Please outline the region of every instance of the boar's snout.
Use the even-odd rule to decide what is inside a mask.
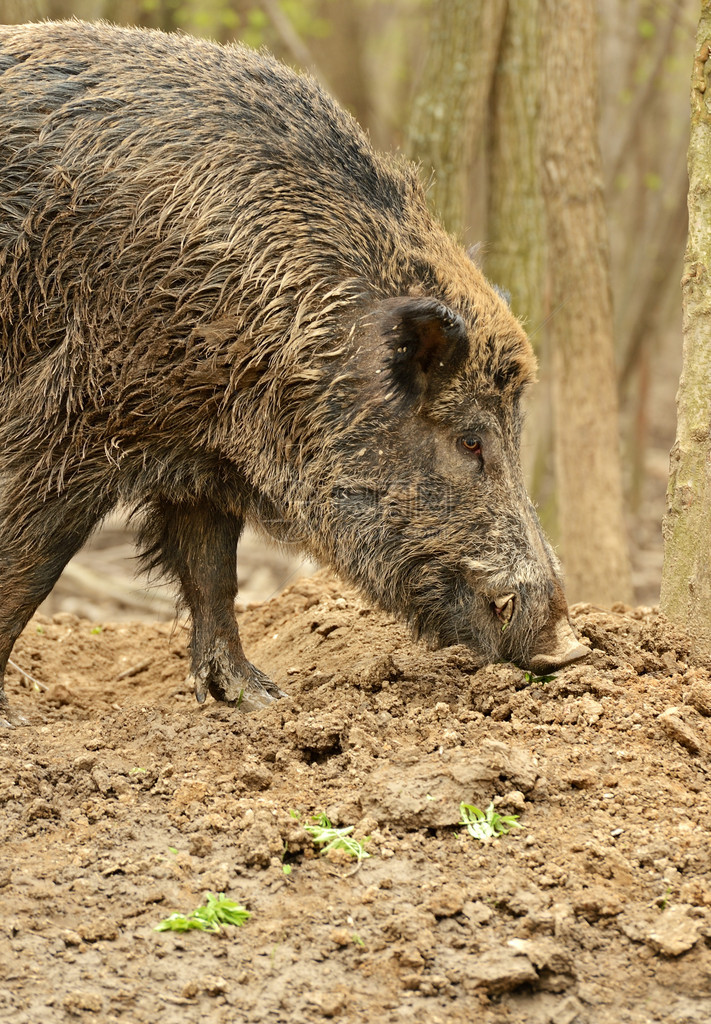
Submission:
[[[541,638],[534,652],[528,659],[527,668],[537,674],[542,674],[559,670],[565,666],[585,657],[590,653],[588,648],[581,644],[576,637],[566,617],[561,617],[554,623],[552,628]]]

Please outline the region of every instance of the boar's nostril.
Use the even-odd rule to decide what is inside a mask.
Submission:
[[[575,644],[564,650],[551,655],[540,654],[528,659],[527,667],[536,674],[544,674],[548,672],[555,672],[574,662],[586,657],[590,654],[590,649],[580,644]]]
[[[565,666],[590,655],[590,650],[579,642],[566,617],[561,617],[553,626],[543,645],[528,658],[527,668],[538,674],[557,671]]]
[[[507,623],[511,620],[515,606],[515,595],[511,593],[500,596],[492,601],[492,605],[496,615],[503,623]]]

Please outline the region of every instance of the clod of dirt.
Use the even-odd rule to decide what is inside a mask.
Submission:
[[[539,972],[546,970],[559,975],[567,974],[574,977],[576,973],[574,965],[574,959],[571,955],[570,950],[556,940],[549,938],[538,938],[536,939],[512,939],[509,944],[515,950],[526,955]]]
[[[63,1006],[67,1013],[74,1016],[82,1016],[85,1011],[96,1013],[102,1012],[103,1004],[102,997],[92,992],[80,991],[75,991],[67,994],[63,1001]]]
[[[485,807],[496,793],[507,791],[512,784],[525,793],[533,788],[538,773],[529,752],[494,740],[483,740],[476,754],[469,750],[455,749],[442,754],[422,755],[413,750],[392,758],[385,766],[378,768],[364,781],[360,795],[361,807],[381,823],[412,829],[427,827],[434,828],[456,825],[461,819],[459,808],[461,801]]]
[[[690,916],[694,908],[688,905],[681,904],[661,911],[648,908],[631,908],[624,916],[620,923],[620,927],[627,936],[634,941],[647,943],[650,947],[666,956],[677,957],[691,949],[697,942],[705,926],[705,920]]]
[[[78,929],[79,934],[84,941],[93,943],[102,940],[114,940],[118,938],[118,928],[116,922],[112,919],[102,916],[81,924]]]
[[[687,717],[697,714],[693,708],[673,707],[665,710],[659,717],[659,722],[663,730],[673,739],[685,747],[692,753],[697,754],[702,752],[708,755],[711,750],[711,746],[699,730],[693,727],[683,716]]]
[[[474,960],[469,975],[469,985],[475,989],[480,988],[490,994],[499,994],[513,990],[525,984],[535,982],[538,976],[533,964],[527,956],[503,948],[488,950]]]
[[[222,995],[229,990],[229,984],[223,977],[216,975],[206,975],[199,978],[191,980],[183,987],[182,994],[183,998],[189,999],[193,999],[200,993],[214,997]]]
[[[687,703],[694,707],[698,712],[707,717],[711,717],[711,684],[707,678],[699,678],[700,672],[692,675],[693,682],[685,698]],[[704,672],[704,676],[709,675]]]

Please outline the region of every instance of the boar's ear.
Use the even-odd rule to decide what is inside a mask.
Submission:
[[[381,332],[390,352],[389,366],[393,379],[400,390],[413,400],[422,399],[456,371],[464,363],[469,351],[467,330],[463,319],[442,302],[431,298],[406,297],[387,300],[382,304]]]

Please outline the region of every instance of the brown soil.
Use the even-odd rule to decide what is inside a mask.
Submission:
[[[290,696],[252,716],[209,702],[200,709],[187,689],[184,627],[125,623],[96,627],[67,613],[35,617],[17,645],[12,660],[47,689],[39,689],[15,670],[8,672],[8,696],[31,724],[0,733],[0,1020],[21,1024],[64,1022],[311,1022],[325,1018],[354,1022],[461,1022],[524,1024],[607,1024],[711,1021],[710,673],[690,658],[687,638],[650,610],[574,608],[575,627],[593,650],[590,659],[543,683],[506,664],[479,668],[463,647],[430,652],[327,576],[317,576],[240,615],[247,652]],[[217,934],[156,932],[154,925],[173,911],[189,911],[204,901],[205,891],[224,892],[253,912],[246,926]],[[359,864],[320,856],[298,820],[323,811],[338,825],[355,825],[372,856]],[[519,814],[522,827],[495,841],[477,842],[458,825],[460,800],[485,807],[495,797],[502,812]]]

